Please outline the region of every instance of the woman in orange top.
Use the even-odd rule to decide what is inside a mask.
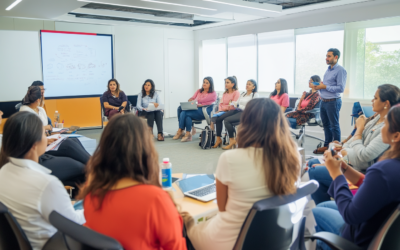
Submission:
[[[186,250],[186,241],[183,235],[183,221],[168,193],[160,188],[158,156],[149,134],[147,127],[141,119],[131,114],[121,116],[115,116],[108,124],[103,133],[98,147],[87,165],[88,177],[88,182],[81,192],[79,197],[84,198],[84,213],[86,220],[86,226],[98,232],[109,236],[119,241],[126,250],[154,250],[158,249],[169,250]]]

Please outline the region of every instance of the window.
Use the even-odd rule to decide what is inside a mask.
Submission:
[[[294,93],[294,48],[295,50],[294,30],[288,30],[286,31],[271,32],[258,34],[258,90],[261,92],[271,92],[274,90],[276,81],[281,77],[287,80],[289,93]]]
[[[213,78],[215,90],[218,91],[222,91],[225,89],[224,84],[224,80],[226,77],[227,66],[226,61],[227,63],[226,48],[226,40],[224,37],[223,39],[207,40],[203,41],[202,56],[203,75],[202,78],[209,76]],[[202,81],[199,83],[201,88],[202,85]]]
[[[246,36],[228,37],[228,76],[236,76],[238,83],[238,88],[241,92],[245,90],[247,81],[251,79],[257,80],[257,60],[256,35],[244,35]]]
[[[365,58],[364,81],[364,98],[372,98],[374,95],[378,86],[385,83],[389,83],[395,85],[400,86],[400,25],[396,26],[375,28],[367,28],[365,32]]]
[[[309,91],[309,78],[314,75],[319,75],[322,79],[328,67],[326,63],[326,55],[329,48],[336,48],[340,50],[341,56],[338,63],[342,66],[344,30],[336,30],[341,28],[341,26],[337,27],[332,27],[328,27],[321,29],[323,27],[316,27],[318,33],[314,32],[308,33],[312,29],[296,30],[296,71],[295,90],[295,94],[301,94],[305,91]],[[320,32],[323,30],[328,30],[333,29],[332,31],[324,32]]]

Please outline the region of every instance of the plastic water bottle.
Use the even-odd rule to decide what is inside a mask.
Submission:
[[[168,189],[172,187],[172,165],[169,160],[169,158],[163,158],[162,169],[162,186],[164,189]]]
[[[54,116],[54,124],[56,127],[56,123],[57,125],[60,121],[60,115],[56,109]]]

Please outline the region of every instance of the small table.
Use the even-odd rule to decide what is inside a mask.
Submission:
[[[176,183],[173,183],[172,188],[173,186],[172,192],[175,203],[180,206],[180,210],[183,212],[188,212],[194,219],[196,224],[200,222],[205,221],[215,216],[218,212],[218,208],[216,199],[212,201],[207,202],[203,202],[189,197],[184,196],[184,195]],[[173,177],[178,178],[182,178],[183,173],[172,174]]]

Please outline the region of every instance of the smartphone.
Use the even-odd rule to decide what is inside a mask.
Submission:
[[[118,108],[118,110],[119,112],[125,107],[121,106]]]
[[[335,156],[336,155],[336,151],[334,150],[335,148],[335,144],[331,143],[333,144],[330,144],[329,149],[331,152],[332,156]]]
[[[318,82],[312,82],[314,83],[312,84],[317,86],[321,84]]]

